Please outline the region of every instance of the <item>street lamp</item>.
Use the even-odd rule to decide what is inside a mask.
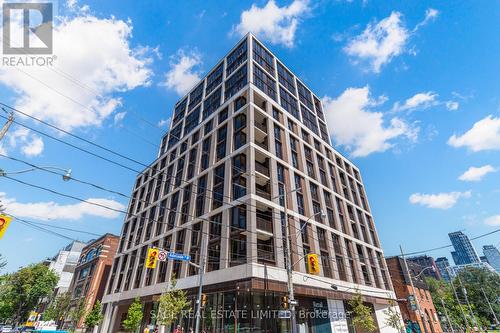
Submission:
[[[1,169],[0,170],[0,176],[6,176],[16,174],[20,174],[38,170],[56,170],[64,172],[65,173],[61,175],[63,180],[63,181],[67,181],[71,180],[71,176],[72,170],[70,169],[65,169],[53,166],[37,166],[39,167],[22,170],[10,172],[6,172],[5,170]]]

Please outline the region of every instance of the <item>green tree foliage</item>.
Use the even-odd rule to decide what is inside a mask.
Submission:
[[[71,293],[69,292],[65,292],[60,295],[56,296],[50,303],[48,307],[43,314],[43,320],[53,320],[58,324],[58,328],[62,322],[64,318],[68,317],[70,311]]]
[[[33,310],[41,298],[49,296],[53,291],[59,279],[57,275],[45,265],[41,264],[35,264],[21,269],[14,273],[2,276],[0,288],[0,313],[1,319],[5,320],[9,319],[16,323],[20,323],[26,320],[31,310]]]
[[[95,326],[100,324],[104,318],[103,314],[102,313],[102,308],[101,304],[99,300],[97,300],[93,307],[91,311],[86,315],[84,323],[87,328],[92,328]]]
[[[162,325],[168,326],[172,324],[178,317],[182,310],[188,310],[190,303],[187,298],[185,291],[176,288],[176,282],[175,278],[172,278],[171,283],[169,287],[164,294],[161,295],[159,302],[158,314],[158,318],[157,322]]]
[[[471,268],[463,269],[459,274],[460,278],[467,292],[467,296],[469,300],[477,322],[482,326],[486,326],[494,323],[494,318],[489,308],[484,293],[492,305],[494,313],[500,313],[500,304],[496,301],[500,284],[500,276],[485,269]],[[441,300],[443,300],[445,306],[453,325],[457,326],[464,327],[465,323],[461,309],[462,308],[465,313],[470,326],[472,323],[470,312],[465,302],[465,296],[461,287],[458,277],[453,280],[453,284],[460,300],[464,303],[458,305],[452,289],[452,284],[430,278],[427,279],[433,301],[438,313],[444,315],[444,311]]]
[[[125,329],[130,332],[136,332],[139,328],[141,324],[143,316],[143,313],[142,304],[139,298],[136,298],[129,308],[128,311],[126,318],[123,322],[123,325]]]
[[[405,330],[403,322],[401,315],[397,310],[398,305],[392,300],[390,300],[388,309],[384,311],[385,316],[386,314],[386,319],[385,323],[386,325],[395,329],[399,332],[404,332]]]
[[[81,319],[85,317],[86,313],[86,306],[85,297],[81,297],[78,301],[75,307],[74,307],[69,311],[69,315],[68,316],[73,327],[74,328],[76,328]]]
[[[352,313],[351,314],[352,318],[352,322],[355,327],[359,327],[363,330],[369,332],[373,332],[377,330],[377,327],[374,320],[372,316],[372,309],[364,304],[362,296],[358,291],[353,298],[348,302],[352,309]]]

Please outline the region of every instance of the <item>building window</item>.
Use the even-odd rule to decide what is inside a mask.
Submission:
[[[199,121],[200,107],[198,107],[186,116],[184,132],[184,136],[188,135],[197,125],[198,127]]]
[[[264,47],[254,39],[253,40],[253,59],[267,71],[270,75],[274,76],[274,59],[272,55],[264,49]]]
[[[243,146],[246,142],[247,137],[244,131],[246,127],[246,115],[244,114],[240,114],[234,118],[234,150],[236,150]]]
[[[303,124],[313,132],[318,135],[318,127],[316,117],[315,115],[303,107],[302,103],[301,105],[301,109],[302,117]]]
[[[224,194],[224,181],[225,165],[223,162],[222,164],[215,168],[213,176],[213,196],[212,209],[215,209],[222,206],[224,197],[223,192]]]
[[[275,80],[263,71],[257,66],[254,66],[253,76],[254,84],[267,95],[274,100],[276,100],[276,84]]]
[[[309,109],[309,110],[313,110],[312,95],[310,91],[301,83],[298,80],[297,82],[297,88],[299,96],[299,100],[306,105]]]
[[[216,155],[217,161],[225,157],[226,155],[226,149],[227,129],[227,125],[224,125],[218,130],[217,135],[217,142]]]
[[[203,215],[204,211],[204,207],[206,192],[206,182],[207,178],[205,174],[199,178],[198,183],[196,202],[196,207],[195,212],[197,217]]]
[[[226,75],[227,77],[235,70],[247,59],[247,44],[246,40],[245,40],[232,51],[228,56],[226,60]]]
[[[243,96],[239,96],[234,102],[234,112],[236,112],[244,106],[245,106],[247,102],[245,97]]]
[[[246,230],[246,206],[244,205],[239,205],[231,208],[231,227],[235,230]]]
[[[233,196],[233,200],[235,200],[246,195],[246,178],[245,174],[246,170],[246,154],[239,154],[232,159],[232,180]]]
[[[191,199],[190,201],[192,191],[191,188],[191,184],[188,184],[183,190],[183,197],[181,209],[180,224],[185,224],[188,220],[189,214],[189,210]]]
[[[172,124],[174,125],[183,118],[186,110],[187,102],[187,98],[186,98],[180,102],[177,103],[174,109],[174,114]]]
[[[218,88],[215,92],[205,99],[204,103],[203,114],[203,120],[207,119],[220,105],[221,103],[221,88]],[[205,127],[205,134],[207,133],[207,129]]]
[[[206,84],[205,93],[206,96],[210,94],[222,81],[223,71],[223,63],[222,62],[221,64],[207,76],[207,80]]]
[[[226,80],[225,85],[225,100],[227,100],[238,93],[247,83],[248,82],[247,75],[247,66],[243,66],[235,73],[228,79]]]
[[[284,89],[280,86],[280,102],[281,106],[291,114],[297,119],[300,121],[300,118],[298,108],[298,104],[296,99]]]
[[[202,81],[190,94],[189,96],[190,102],[189,101],[188,111],[190,111],[200,103],[202,99],[203,95],[203,90],[204,82]]]
[[[210,159],[211,141],[211,137],[207,137],[204,141],[203,139],[202,147],[201,166],[201,171],[203,171],[207,169],[210,163]]]
[[[211,221],[209,229],[209,233],[208,254],[209,258],[207,266],[207,271],[212,271],[220,269],[220,249],[221,251],[220,244],[221,240],[222,220],[222,215],[220,212],[219,214],[212,216],[210,221]]]
[[[280,83],[294,95],[295,95],[295,83],[294,76],[282,65],[278,62],[277,66],[278,70],[278,79]]]

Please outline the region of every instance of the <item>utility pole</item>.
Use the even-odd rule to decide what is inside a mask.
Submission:
[[[8,130],[12,123],[13,123],[14,119],[13,113],[10,113],[7,120],[6,124],[4,125],[0,131],[0,140],[2,139]]]
[[[449,328],[451,329],[451,333],[454,333],[454,330],[452,325],[448,314],[447,309],[444,302],[442,298],[441,299],[440,298],[441,302],[441,303],[447,320]]]
[[[200,253],[201,258],[200,261],[200,265],[198,266],[199,270],[199,284],[197,302],[196,320],[195,325],[195,333],[199,333],[200,331],[201,315],[201,309],[203,282],[206,260],[205,237],[202,236],[202,245]]]
[[[495,320],[496,325],[498,326],[499,324],[499,322],[495,312],[494,311],[490,302],[483,288],[481,286],[481,290],[485,298],[491,312]]]
[[[293,283],[293,268],[291,264],[291,238],[289,234],[288,218],[287,197],[287,193],[285,188],[284,195],[284,210],[285,220],[284,220],[286,244],[285,249],[285,257],[287,269],[288,289],[289,300],[291,316],[291,332],[296,333],[296,322],[295,303]]]
[[[421,318],[422,323],[424,330],[425,333],[428,333],[426,325],[423,311],[421,309],[420,302],[417,296],[415,287],[414,286],[412,275],[410,274],[405,256],[403,250],[402,246],[400,244],[400,249],[405,269],[410,281],[410,283],[415,301],[416,301],[418,314]]]
[[[468,301],[467,291],[461,280],[460,276],[460,272],[458,272],[457,277],[459,281],[461,287],[470,313],[473,325],[477,328],[479,328],[478,323],[477,325],[476,319],[471,307],[469,300]]]
[[[456,299],[459,306],[466,325],[466,329],[469,329],[469,323],[467,319],[464,311],[457,293],[453,282],[453,276],[449,271],[449,267],[446,267],[446,269],[448,273],[450,276],[450,282]]]

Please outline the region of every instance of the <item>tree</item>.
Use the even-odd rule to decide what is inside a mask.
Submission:
[[[29,312],[38,304],[39,300],[50,295],[53,291],[57,283],[59,278],[53,271],[43,264],[35,264],[21,269],[14,273],[4,276],[2,280],[2,292],[0,295],[0,302],[1,314],[4,319],[10,318],[13,322],[17,324],[27,319]]]
[[[101,304],[99,300],[97,300],[92,309],[86,316],[84,322],[86,327],[89,329],[100,324],[104,318],[103,314],[102,313],[102,308]]]
[[[403,320],[400,313],[396,310],[397,304],[392,300],[390,300],[388,309],[384,311],[385,316],[386,314],[386,319],[385,324],[395,329],[399,332],[404,332],[404,327]]]
[[[86,306],[85,297],[81,297],[78,301],[75,307],[71,309],[68,316],[70,320],[73,327],[73,328],[77,328],[78,324],[81,320],[81,319],[85,317],[86,313]]]
[[[65,292],[60,295],[56,296],[50,303],[48,307],[43,314],[43,320],[54,320],[59,328],[64,318],[69,317],[71,302],[71,292]]]
[[[139,328],[141,324],[143,316],[143,312],[142,305],[140,298],[136,298],[132,304],[130,306],[128,310],[126,318],[123,322],[123,324],[124,328],[128,330],[130,332],[136,332]]]
[[[352,321],[353,325],[361,328],[365,331],[372,332],[378,330],[374,320],[372,316],[372,309],[364,304],[363,299],[361,294],[358,290],[354,297],[348,303],[352,309],[351,313],[352,317]]]
[[[469,300],[477,322],[481,325],[486,326],[495,323],[493,315],[488,305],[486,298],[488,299],[495,313],[500,313],[500,304],[494,301],[498,298],[498,290],[500,283],[500,276],[497,274],[485,269],[471,268],[462,269],[459,273],[460,281],[456,276],[453,281],[453,285],[460,300],[464,301],[465,297],[460,282],[461,281],[467,292],[467,296]],[[462,304],[457,304],[452,285],[442,280],[438,281],[429,277],[426,281],[429,286],[432,298],[437,311],[444,316],[443,302],[448,314],[453,326],[463,327],[472,325],[471,314],[465,302]],[[466,314],[468,323],[466,324],[462,313]]]
[[[189,309],[190,302],[188,301],[185,290],[180,290],[176,288],[176,279],[172,278],[170,285],[167,289],[165,293],[161,295],[159,302],[158,314],[158,318],[157,322],[162,325],[169,326],[175,321],[182,310]]]

